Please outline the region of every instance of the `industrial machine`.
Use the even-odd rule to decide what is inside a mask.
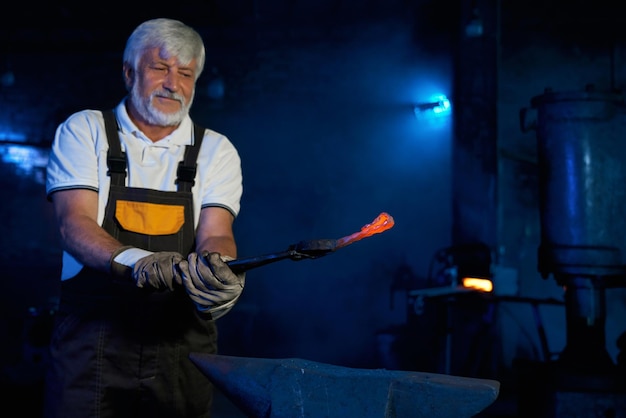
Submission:
[[[524,416],[549,417],[626,417],[626,371],[623,364],[615,364],[606,350],[606,293],[612,289],[626,287],[626,262],[624,255],[626,244],[626,104],[622,95],[617,91],[602,92],[589,85],[583,91],[555,92],[550,89],[531,99],[531,107],[520,109],[521,131],[536,131],[541,238],[538,249],[538,271],[544,279],[552,278],[565,290],[566,345],[557,360],[524,368],[529,385],[523,394],[528,400],[521,405],[535,405],[533,410],[527,410]]]

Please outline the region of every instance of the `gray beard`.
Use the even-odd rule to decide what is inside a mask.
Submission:
[[[144,99],[140,96],[135,84],[131,90],[131,100],[137,111],[146,122],[153,125],[164,126],[175,126],[181,123],[184,118],[188,115],[194,96],[195,92],[193,93],[191,98],[187,104],[182,96],[174,93],[152,92],[148,98]],[[180,101],[181,105],[181,109],[179,111],[172,114],[162,112],[156,109],[152,105],[152,100],[158,93]]]

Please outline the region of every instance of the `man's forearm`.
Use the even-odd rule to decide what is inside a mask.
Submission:
[[[235,259],[237,256],[237,248],[234,240],[232,237],[224,236],[216,236],[212,237],[208,237],[201,241],[197,243],[196,252],[200,254],[205,251],[212,252],[210,253],[217,252],[222,256],[226,256]]]
[[[120,242],[115,239],[103,229],[94,221],[87,217],[77,217],[77,219],[67,220],[61,223],[60,230],[63,247],[68,252],[84,265],[106,272],[110,271],[110,258],[114,251],[122,245]]]

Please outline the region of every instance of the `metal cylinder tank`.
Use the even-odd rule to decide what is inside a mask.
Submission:
[[[606,286],[624,286],[625,261],[622,252],[626,243],[626,109],[622,94],[597,91],[591,86],[587,86],[584,90],[571,92],[554,92],[548,88],[542,95],[531,98],[532,109],[522,109],[521,116],[522,130],[527,131],[532,129],[536,131],[539,174],[541,241],[539,248],[538,269],[545,278],[552,273],[558,281],[561,275],[568,275],[606,278]]]

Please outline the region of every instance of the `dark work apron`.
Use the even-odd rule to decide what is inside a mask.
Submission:
[[[209,417],[213,390],[209,381],[188,358],[190,352],[215,353],[217,336],[214,322],[201,319],[183,288],[160,292],[137,288],[131,281],[123,282],[89,268],[83,268],[77,276],[62,282],[60,305],[51,343],[52,362],[47,378],[45,416],[59,418],[84,417]],[[192,187],[194,182],[197,156],[204,132],[204,128],[194,125],[195,145],[186,147],[185,156],[178,167],[177,192],[125,187],[126,159],[121,150],[116,120],[113,111],[104,111],[109,150],[108,162],[111,187],[102,227],[122,243],[151,251],[176,251],[186,255],[194,250],[195,240]]]

